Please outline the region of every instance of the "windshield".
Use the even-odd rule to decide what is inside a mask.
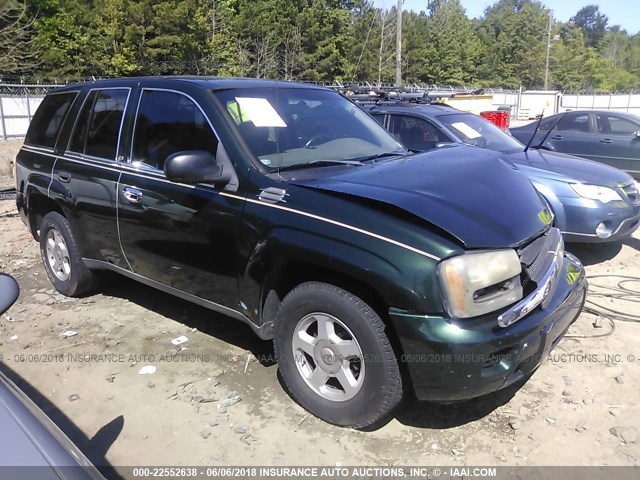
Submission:
[[[463,143],[505,153],[512,153],[523,150],[524,146],[519,142],[493,124],[473,114],[454,114],[448,115],[438,116],[438,120],[448,127]]]
[[[344,161],[365,160],[379,158],[388,154],[403,154],[408,153],[386,130],[359,108],[335,92],[317,89],[293,88],[260,88],[223,90],[214,92],[236,124],[243,139],[254,155],[264,166],[273,171],[283,168],[294,168],[309,165],[319,166]]]

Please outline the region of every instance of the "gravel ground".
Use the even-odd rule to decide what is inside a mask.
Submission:
[[[69,299],[55,293],[44,272],[37,245],[19,219],[12,201],[0,201],[0,271],[14,275],[22,288],[21,298],[7,314],[0,317],[0,352],[3,368],[96,464],[118,466],[147,465],[555,465],[640,465],[640,325],[630,322],[616,322],[612,335],[609,321],[584,312],[545,364],[527,382],[479,399],[445,406],[416,401],[409,395],[393,420],[374,432],[361,432],[331,426],[309,415],[289,398],[279,382],[271,343],[258,340],[245,325],[120,277],[107,276],[97,294],[81,299]],[[585,264],[589,275],[624,275],[640,278],[640,233],[624,242],[597,246],[568,246]],[[639,305],[622,299],[603,299],[591,295],[592,301],[637,315]],[[593,278],[592,284],[616,285],[618,278]],[[170,341],[184,334],[188,342],[176,347]],[[141,375],[141,368],[154,365],[156,373]],[[10,177],[0,177],[0,187],[12,185]],[[640,292],[640,281],[626,285]],[[7,150],[0,141],[0,155]]]
[[[0,178],[8,176],[12,174],[12,164],[14,157],[20,148],[22,144],[22,140],[12,140],[4,141],[0,140]],[[5,181],[6,184],[6,178]]]

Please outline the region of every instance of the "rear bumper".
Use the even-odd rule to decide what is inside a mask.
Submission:
[[[403,348],[402,362],[407,365],[416,395],[420,400],[443,401],[457,401],[481,396],[506,387],[526,376],[540,366],[581,312],[585,301],[587,286],[584,270],[574,255],[566,254],[562,273],[546,309],[538,307],[531,313],[507,328],[498,327],[497,313],[477,319],[465,320],[454,320],[445,317],[411,314],[391,309],[390,316]]]

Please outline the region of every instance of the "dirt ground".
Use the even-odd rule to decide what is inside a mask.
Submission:
[[[476,400],[446,406],[415,401],[410,394],[393,420],[373,433],[333,427],[309,415],[289,398],[278,380],[271,342],[262,342],[243,324],[117,276],[106,277],[97,295],[72,300],[55,293],[44,272],[37,246],[16,214],[14,201],[0,201],[0,271],[14,275],[23,290],[19,301],[0,320],[0,352],[3,368],[96,464],[118,466],[153,465],[640,465],[640,324],[616,321],[613,335],[594,338],[611,330],[608,320],[601,318],[597,329],[595,316],[584,312],[545,364],[527,382]],[[640,278],[640,232],[616,245],[568,246],[586,265],[588,275],[626,275]],[[631,313],[640,313],[639,303],[598,298],[601,303]],[[592,279],[592,283],[614,285],[619,278]],[[184,334],[189,340],[180,346],[171,345],[171,340]],[[157,368],[154,374],[140,375],[140,368],[151,365]],[[11,186],[12,179],[0,176],[0,188]],[[78,333],[67,337],[61,334],[70,330]],[[640,281],[630,286],[640,291]]]

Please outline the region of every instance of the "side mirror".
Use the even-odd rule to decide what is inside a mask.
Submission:
[[[20,291],[19,287],[16,281],[10,276],[4,274],[0,274],[0,314],[4,313],[7,310],[14,304],[17,299],[19,295]]]
[[[170,155],[166,160],[164,168],[165,175],[170,181],[191,184],[206,183],[204,184],[224,185],[228,184],[231,180],[233,176],[232,172],[223,165],[217,162],[214,156],[205,151],[182,151]]]
[[[639,139],[640,139],[640,131],[636,131],[635,133],[634,131],[634,138]]]

